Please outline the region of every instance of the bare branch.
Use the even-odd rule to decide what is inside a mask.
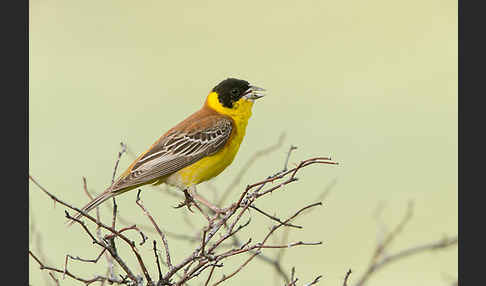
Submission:
[[[290,282],[286,283],[286,286],[297,286],[297,284],[296,284],[299,279],[296,277],[295,276],[295,267],[292,267],[291,272],[291,277]],[[322,275],[320,275],[315,278],[315,279],[308,283],[304,284],[304,286],[308,286],[315,285],[319,282],[322,277]]]
[[[106,250],[107,249],[103,249],[99,255],[94,259],[83,259],[78,256],[75,257],[71,255],[67,254],[65,260],[64,271],[63,278],[64,280],[67,270],[68,259],[71,258],[72,260],[76,260],[84,262],[95,263],[97,263],[99,259],[103,254]]]
[[[120,160],[122,155],[127,151],[127,145],[122,142],[120,142],[121,148],[122,148],[120,152],[119,150],[118,156],[114,167],[112,178],[112,185],[114,184],[115,180],[116,173],[119,163]]]
[[[122,155],[126,152],[126,144],[125,144],[122,142],[120,142],[121,148],[122,148],[118,155],[113,172],[111,185],[113,185],[115,181],[116,172]],[[112,227],[114,230],[116,223],[116,219],[118,206],[117,206],[115,197],[112,198],[113,208]]]
[[[163,278],[162,273],[160,266],[159,259],[157,252],[156,245],[156,240],[153,240],[153,248],[154,254],[156,258],[156,262],[159,275],[159,281],[162,281]]]
[[[193,204],[206,219],[208,224],[200,225],[192,222],[187,211],[178,212],[191,229],[190,233],[178,234],[162,229],[143,203],[138,192],[136,203],[148,218],[151,224],[144,225],[129,221],[119,214],[115,199],[111,210],[113,215],[111,226],[101,223],[98,207],[96,218],[60,200],[41,186],[29,175],[29,179],[55,202],[81,214],[96,225],[96,237],[90,230],[85,222],[73,218],[66,212],[67,217],[79,224],[92,242],[102,247],[98,256],[94,259],[86,259],[66,254],[64,269],[49,267],[42,263],[42,256],[35,256],[29,249],[29,255],[39,264],[41,269],[47,270],[50,277],[59,286],[59,280],[54,273],[60,273],[73,279],[88,285],[94,282],[133,285],[141,286],[144,279],[149,286],[176,285],[187,285],[196,277],[202,277],[200,285],[219,285],[241,273],[250,262],[256,258],[272,266],[287,286],[296,286],[299,280],[296,276],[294,266],[289,276],[282,266],[282,258],[287,248],[322,245],[320,241],[288,241],[289,233],[304,227],[292,223],[296,218],[309,213],[315,207],[323,204],[320,202],[308,205],[299,209],[287,219],[281,219],[273,212],[259,208],[255,205],[257,200],[297,181],[302,169],[311,165],[338,165],[328,157],[313,157],[289,166],[290,156],[298,147],[290,146],[285,158],[283,169],[255,183],[248,185],[239,193],[239,197],[220,212],[214,213],[204,210],[190,197],[189,193],[185,193],[186,205]],[[376,271],[393,262],[424,251],[441,249],[457,244],[457,237],[447,238],[429,243],[411,247],[388,255],[388,249],[394,240],[398,237],[412,217],[412,205],[410,204],[406,215],[393,230],[385,234],[374,251],[369,266],[356,285],[363,286]],[[156,240],[153,240],[153,252],[158,273],[158,281],[155,285],[148,272],[147,267],[134,241],[128,238],[126,234],[132,235],[129,230],[137,231],[141,237],[140,246],[148,239],[140,229],[160,235],[165,252],[165,259],[159,259],[159,254],[163,258],[162,250],[157,250]],[[67,265],[69,259],[87,263],[96,263],[104,253],[111,263],[108,274],[90,279],[82,278],[70,272]],[[221,195],[214,200],[219,201],[218,208],[227,198],[230,190],[234,189],[241,181],[245,173],[256,161],[282,145],[283,134],[276,144],[255,153]],[[246,228],[251,222],[251,208],[275,223],[261,238],[255,239],[255,233],[250,233],[250,237],[243,237],[250,231]],[[142,275],[132,271],[118,252],[115,245],[118,238],[128,244],[139,265]],[[167,237],[189,242],[193,247],[179,260],[169,252]],[[242,263],[226,275],[222,274],[225,269],[222,264],[238,255],[245,256]],[[122,149],[118,154],[112,178],[114,184],[117,169],[122,154],[130,153],[125,145],[121,142]],[[113,270],[113,261],[117,262],[125,273],[125,277],[115,277]],[[318,197],[318,201],[322,201],[336,182],[335,178]],[[182,192],[168,190],[163,193],[183,199]],[[323,276],[319,275],[313,280],[303,285],[316,285]],[[351,268],[344,277],[343,286],[348,286]],[[85,194],[92,199],[87,189],[86,180],[83,176]],[[167,265],[167,273],[163,273],[160,263]],[[116,220],[125,225],[121,228],[115,225]],[[278,229],[282,230],[281,239],[277,239]],[[107,235],[101,236],[101,229],[108,231]],[[249,220],[242,220],[246,215],[250,215]],[[218,188],[212,186],[215,196]],[[271,253],[277,254],[273,259]]]
[[[457,244],[457,236],[452,238],[445,238],[434,242],[428,243],[421,245],[408,248],[382,258],[383,259],[378,260],[373,264],[369,266],[365,273],[355,285],[356,286],[361,286],[365,284],[372,275],[378,270],[389,264],[398,260],[409,256],[427,251],[442,249]]]
[[[66,215],[67,218],[72,220],[76,222],[81,225],[81,226],[90,237],[91,238],[93,243],[100,245],[104,249],[108,250],[111,255],[118,263],[124,270],[129,277],[134,281],[139,281],[127,265],[118,254],[114,245],[114,237],[111,238],[111,245],[105,242],[99,241],[97,240],[87,227],[85,223],[80,220],[73,217],[69,215],[67,211],[65,211]],[[120,233],[119,236],[123,236]]]
[[[166,253],[166,262],[170,270],[173,268],[170,255],[168,243],[166,238],[163,232],[162,232],[150,213],[149,212],[144,206],[141,201],[140,196],[141,190],[139,190],[137,194],[137,198],[136,202],[141,208],[145,214],[149,219],[153,225],[157,232],[161,237]]]
[[[38,257],[36,257],[29,249],[29,254],[39,265],[41,270],[47,270],[63,274],[68,276],[78,281],[82,282],[86,285],[88,285],[94,282],[101,281],[109,281],[110,283],[123,284],[125,283],[125,281],[119,280],[114,280],[110,278],[106,277],[98,276],[92,279],[84,279],[77,276],[67,270],[58,269],[53,267],[47,266],[43,264]],[[50,274],[52,278],[56,281],[57,285],[60,282],[54,276]]]
[[[133,242],[125,236],[114,229],[108,226],[97,220],[85,212],[78,208],[74,207],[67,203],[59,199],[55,196],[49,192],[43,187],[29,174],[29,179],[35,184],[47,195],[53,200],[81,214],[99,226],[111,232],[122,239],[130,246],[138,261],[147,279],[148,276],[147,281],[151,281],[145,266],[141,257]],[[118,256],[114,251],[108,247],[107,249],[110,253],[125,271],[130,278],[135,281],[139,281],[138,280],[129,269]],[[86,227],[83,222],[70,216],[66,213],[68,218],[79,223],[96,243],[103,247],[107,247],[107,246],[97,241],[91,233]]]
[[[402,250],[390,255],[384,254],[389,246],[402,231],[413,215],[413,203],[409,202],[406,214],[396,227],[384,237],[382,241],[380,241],[375,250],[367,269],[354,286],[363,286],[376,271],[393,262],[406,257],[430,250],[442,249],[457,244],[457,237],[449,238],[445,238],[431,243],[415,246]]]
[[[320,280],[322,277],[322,275],[317,276],[313,281],[312,281],[304,285],[307,286],[316,285]]]
[[[229,275],[223,277],[217,282],[212,286],[215,286],[234,276],[250,262],[253,258],[261,253],[261,249],[264,248],[266,242],[271,235],[279,228],[285,224],[292,220],[305,210],[313,207],[322,205],[322,203],[318,202],[320,203],[315,203],[302,208],[299,210],[292,216],[285,221],[279,224],[272,227],[265,237],[262,242],[252,247],[248,247],[244,249],[236,251],[232,251],[231,255],[221,255],[221,259],[230,256],[235,255],[239,253],[246,252],[252,249],[256,249],[256,252],[251,256],[237,269]],[[300,243],[295,245],[301,245]]]
[[[253,155],[246,163],[241,169],[238,174],[234,177],[233,181],[229,184],[225,191],[223,192],[217,205],[221,206],[226,199],[229,194],[240,182],[244,175],[250,168],[259,158],[263,157],[280,148],[286,136],[284,132],[282,132],[277,142],[277,143],[264,149],[257,151]]]
[[[167,273],[162,273],[155,239],[153,249],[159,276],[158,285],[185,285],[190,280],[204,273],[209,272],[205,281],[206,286],[210,284],[217,285],[235,276],[249,263],[256,257],[274,265],[276,270],[283,273],[279,260],[274,260],[260,253],[265,249],[284,249],[301,246],[313,246],[322,244],[322,242],[306,242],[302,241],[278,243],[268,243],[269,239],[280,227],[301,229],[303,227],[290,222],[310,208],[323,204],[319,203],[312,204],[300,209],[285,221],[253,205],[256,200],[283,187],[288,184],[297,181],[296,175],[305,167],[316,164],[338,164],[325,157],[316,157],[302,161],[293,168],[288,169],[288,163],[290,155],[297,147],[291,146],[285,161],[285,169],[276,173],[259,182],[247,186],[236,201],[221,212],[208,215],[194,202],[195,206],[208,221],[206,226],[197,231],[196,237],[184,235],[183,239],[194,242],[199,242],[194,250],[177,263],[173,264],[165,232],[161,230],[156,221],[144,205],[140,198],[140,190],[137,196],[136,203],[143,211],[162,240],[166,254]],[[99,278],[99,282],[112,281],[140,284],[142,280],[140,276],[136,275],[121,258],[115,247],[115,239],[119,238],[129,245],[136,258],[148,285],[154,285],[146,266],[134,242],[127,237],[125,233],[129,230],[137,230],[142,238],[141,246],[147,238],[136,224],[119,229],[116,228],[115,222],[118,216],[116,203],[114,201],[112,226],[105,225],[100,220],[99,215],[95,218],[77,208],[65,203],[49,192],[29,176],[30,180],[55,202],[79,213],[97,226],[97,231],[104,229],[110,232],[108,236],[93,235],[84,222],[79,219],[75,219],[66,213],[67,218],[80,225],[94,243],[103,247],[96,259],[84,259],[67,254],[63,273],[71,278],[67,265],[68,259],[96,263],[104,253],[108,253],[121,267],[126,272],[126,277],[116,281],[110,274],[109,280]],[[253,209],[273,221],[278,222],[267,233],[260,242],[253,243],[251,238],[246,239],[244,244],[235,236],[251,223],[251,218],[245,222],[240,222],[244,215],[249,209]],[[251,255],[241,265],[230,274],[215,282],[211,282],[219,268],[223,266],[222,261],[241,254],[247,254]],[[121,155],[126,151],[122,150],[115,165],[112,181],[113,182]],[[313,285],[319,281],[319,277],[307,285]],[[87,185],[84,178],[84,189],[88,196]],[[232,244],[227,242],[228,238],[233,238]],[[265,188],[270,182],[275,184]],[[254,158],[262,156],[260,152]],[[85,281],[92,281],[87,279],[81,278]],[[278,258],[281,259],[281,250]],[[287,230],[285,236],[289,235]],[[287,279],[286,275],[281,275]]]
[[[267,213],[253,205],[250,205],[250,209],[251,208],[262,214],[267,217],[271,219],[280,223],[282,223],[282,221],[278,218]],[[285,226],[293,227],[296,228],[300,229],[303,227],[301,226],[290,224],[285,224]]]
[[[297,146],[295,146],[291,145],[288,151],[284,166],[283,171],[286,171],[288,168],[288,164],[290,157],[290,156],[292,152],[293,151],[297,149]]]

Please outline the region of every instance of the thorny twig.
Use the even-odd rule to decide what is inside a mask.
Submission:
[[[208,218],[208,224],[201,232],[200,244],[191,254],[178,263],[172,265],[167,242],[164,234],[155,222],[152,216],[143,205],[138,195],[136,201],[150,220],[156,231],[161,236],[166,252],[166,262],[168,269],[165,275],[159,270],[159,285],[181,285],[202,274],[205,270],[209,270],[209,274],[205,281],[207,286],[215,275],[216,270],[223,266],[222,261],[234,256],[246,253],[251,253],[250,257],[238,268],[228,275],[218,280],[214,285],[220,284],[239,273],[250,261],[261,254],[264,249],[280,249],[301,246],[318,245],[322,242],[306,242],[300,241],[282,244],[268,244],[267,242],[271,235],[280,227],[287,227],[302,228],[289,222],[306,210],[322,203],[315,203],[300,209],[292,216],[286,220],[282,220],[254,206],[253,203],[259,198],[275,191],[286,185],[297,181],[296,175],[301,169],[314,164],[338,164],[325,157],[318,157],[305,160],[299,163],[295,168],[287,169],[290,153],[296,148],[292,146],[287,155],[284,169],[261,181],[247,186],[237,201],[229,206],[223,216],[216,214],[211,218],[200,209],[201,213]],[[89,230],[84,222],[73,218],[67,212],[65,216],[81,225],[93,242],[104,248],[96,260],[106,251],[114,258],[126,273],[128,278],[134,283],[140,283],[140,278],[134,274],[118,254],[114,244],[115,238],[120,238],[130,246],[138,261],[148,285],[154,285],[141,256],[135,246],[134,242],[127,238],[123,233],[128,230],[135,229],[139,231],[144,243],[145,237],[135,225],[117,230],[114,224],[110,227],[80,210],[60,200],[42,187],[30,176],[30,178],[41,190],[55,201],[81,214],[100,228],[107,230],[112,233],[101,240],[97,239]],[[242,224],[238,224],[245,212],[251,208],[256,210],[277,223],[267,234],[261,242],[253,243],[251,238],[244,244],[225,250],[220,250],[223,246],[227,248],[226,240],[234,236],[249,224],[250,220]],[[154,250],[158,269],[160,269],[156,248],[154,243]],[[71,277],[67,267],[66,263],[65,272],[67,276]],[[277,183],[277,184],[265,189],[266,184]],[[308,285],[316,284],[320,277],[319,277]],[[179,279],[172,282],[176,275]],[[221,235],[216,239],[217,232]],[[82,259],[75,260],[89,262]],[[181,276],[180,270],[184,270]],[[116,215],[116,205],[114,210]]]
[[[253,205],[252,205],[249,207],[257,211],[267,217],[271,219],[272,220],[276,221],[280,223],[282,223],[282,222],[278,217],[274,216],[271,215],[267,213]],[[284,225],[287,226],[295,228],[302,229],[302,226],[291,224],[289,223]]]
[[[288,169],[289,156],[295,149],[292,145],[286,157],[284,169],[256,183],[247,186],[237,201],[229,206],[226,213],[221,217],[217,215],[209,218],[208,225],[201,229],[196,236],[179,235],[178,238],[198,243],[197,248],[179,262],[173,265],[169,254],[168,245],[164,239],[166,231],[160,229],[152,216],[143,205],[138,194],[137,203],[149,218],[156,232],[161,236],[166,252],[166,257],[168,269],[165,275],[161,270],[155,242],[153,246],[159,277],[157,285],[182,285],[205,272],[209,274],[204,280],[204,285],[217,285],[233,277],[237,274],[256,257],[273,265],[275,269],[283,272],[280,264],[283,252],[281,250],[291,247],[310,245],[318,245],[322,242],[306,242],[300,241],[287,243],[288,230],[302,227],[289,223],[296,217],[310,212],[305,211],[322,203],[316,203],[300,209],[295,215],[285,221],[255,206],[254,202],[261,197],[273,192],[288,184],[295,182],[297,173],[303,168],[315,164],[336,164],[326,157],[317,157],[302,161],[293,168]],[[57,285],[60,281],[52,274],[57,272],[89,285],[95,281],[120,284],[135,285],[141,285],[141,277],[134,274],[121,258],[116,249],[114,243],[114,238],[120,238],[129,245],[137,258],[148,285],[155,285],[150,276],[142,259],[134,243],[122,233],[132,229],[138,231],[142,237],[141,245],[145,242],[146,237],[135,224],[118,230],[113,227],[102,224],[98,215],[96,219],[63,202],[39,185],[30,175],[31,180],[54,201],[83,214],[90,221],[96,224],[98,229],[108,230],[111,234],[100,239],[95,237],[81,220],[76,220],[96,244],[102,246],[102,251],[95,260],[83,259],[67,255],[64,269],[58,269],[44,265],[39,258],[29,251],[29,255],[44,269],[52,272],[48,273]],[[426,250],[441,249],[457,243],[457,237],[449,238],[403,250],[391,255],[385,255],[385,250],[402,230],[411,217],[411,206],[404,219],[381,242],[375,251],[370,266],[356,285],[364,285],[370,276],[383,266],[391,262]],[[92,279],[87,279],[76,276],[67,269],[67,258],[85,262],[93,262],[98,260],[103,253],[109,253],[122,268],[126,272],[126,276],[119,279],[113,276],[104,277],[98,276]],[[260,242],[252,243],[251,237],[243,243],[238,238],[239,232],[251,222],[239,223],[245,212],[252,208],[272,221],[277,222]],[[223,266],[222,261],[241,254],[251,254],[248,258],[236,269],[228,275],[224,275],[215,282],[211,282]],[[277,229],[281,227],[285,229],[284,236],[280,243],[266,243]],[[295,275],[295,267],[292,271],[290,278],[285,275],[286,285],[296,286],[298,279]],[[276,259],[272,259],[262,253],[263,249],[280,249]],[[304,285],[316,285],[322,276],[317,276],[314,280]],[[351,270],[346,273],[343,285],[347,286]],[[320,200],[329,193],[327,189],[320,197]],[[233,243],[226,243],[230,237]],[[85,180],[85,192],[88,194]],[[202,215],[209,216],[201,210]],[[265,189],[271,183],[275,184]],[[67,214],[68,218],[75,220]]]
[[[238,201],[231,206],[225,216],[211,225],[210,229],[205,237],[206,243],[218,232],[222,225],[225,225],[228,220],[239,211],[234,221],[229,226],[225,235],[224,235],[209,248],[207,252],[211,254],[222,242],[236,233],[241,228],[238,228],[234,231],[236,224],[239,220],[244,212],[248,209],[252,202],[260,197],[269,193],[285,185],[295,181],[295,174],[302,168],[315,163],[334,164],[334,162],[330,162],[324,158],[319,157],[304,161],[296,167],[285,172],[280,172],[260,182],[248,186],[240,197]],[[251,250],[258,249],[250,258],[231,274],[220,280],[217,284],[222,282],[234,276],[243,268],[255,257],[260,253],[266,241],[276,228],[275,227],[267,236],[262,243],[240,249],[233,249],[219,255],[213,255],[212,260],[217,262],[228,257],[247,252]],[[192,255],[185,259],[179,264],[174,266],[174,269],[166,274],[165,279],[172,276],[177,271],[191,262],[198,259],[200,254],[200,247]],[[199,263],[180,280],[176,285],[180,285],[186,281],[194,277],[194,275],[209,262],[208,258],[202,256],[206,259],[199,260]],[[272,181],[278,181],[287,175],[291,175],[291,178],[284,182],[261,193],[257,192],[266,184]],[[277,228],[290,221],[290,219],[280,224]],[[249,193],[252,189],[256,189],[255,192]],[[307,207],[298,212],[299,215]],[[296,243],[294,246],[306,244]],[[317,203],[310,206],[319,205],[322,203]]]
[[[233,180],[223,192],[221,196],[217,205],[219,206],[223,204],[229,194],[241,181],[244,175],[257,160],[267,155],[281,147],[286,136],[286,135],[283,131],[279,137],[278,141],[273,145],[261,150],[257,151],[253,155],[240,170],[238,174],[234,178]]]
[[[160,235],[166,252],[166,262],[170,270],[173,267],[172,264],[169,249],[168,243],[164,233],[161,230],[150,213],[149,212],[144,206],[141,201],[140,196],[141,190],[139,190],[137,194],[137,197],[136,204],[140,206],[140,207],[151,222],[159,235]]]
[[[110,278],[115,279],[113,259],[107,252],[103,251],[105,253],[106,253],[105,257],[108,265],[107,274]],[[85,177],[84,176],[82,177],[83,181],[83,188],[84,192],[88,197],[91,201],[95,198],[89,193],[87,185],[87,181]],[[98,205],[95,209],[96,213],[96,217],[97,221],[100,221],[100,214]],[[96,232],[98,239],[102,239],[101,230],[99,227],[96,230]],[[105,281],[104,282],[103,280],[102,285],[104,285]],[[66,263],[67,265],[67,260]]]
[[[78,256],[75,257],[69,254],[66,255],[64,269],[63,279],[64,279],[67,271],[68,259],[70,258],[73,260],[81,261],[84,262],[97,263],[100,258],[106,250],[105,247],[98,256],[94,259],[85,259],[81,258]]]
[[[264,249],[285,249],[291,247],[322,244],[319,242],[307,242],[299,241],[290,243],[286,242],[289,228],[302,228],[302,226],[291,224],[291,220],[300,215],[307,209],[320,205],[321,203],[312,204],[300,209],[296,214],[286,220],[282,220],[266,211],[255,206],[254,202],[261,197],[273,192],[288,184],[297,181],[296,174],[303,168],[315,164],[337,164],[326,157],[317,157],[302,161],[293,168],[288,168],[290,154],[297,148],[292,145],[287,154],[283,170],[276,173],[259,182],[247,186],[237,201],[229,206],[225,214],[221,218],[217,215],[209,218],[207,226],[200,231],[199,245],[190,255],[173,265],[171,259],[165,234],[156,223],[153,217],[144,206],[138,194],[136,202],[142,209],[151,222],[156,231],[162,239],[166,253],[166,264],[168,268],[167,273],[162,273],[157,252],[155,239],[153,251],[156,257],[157,268],[159,272],[159,282],[169,285],[181,285],[198,276],[207,269],[209,273],[205,280],[205,285],[209,285],[212,278],[214,278],[218,268],[222,267],[221,261],[240,254],[251,253],[250,257],[239,267],[230,274],[219,279],[212,285],[217,285],[229,279],[239,273],[254,257],[266,257],[261,254]],[[120,259],[113,244],[115,238],[119,238],[129,244],[137,259],[148,284],[154,285],[139,254],[132,241],[122,234],[127,230],[134,229],[138,230],[142,237],[142,243],[147,239],[136,225],[117,230],[114,223],[110,227],[101,223],[99,217],[95,219],[80,210],[61,201],[41,187],[31,176],[30,178],[33,182],[56,202],[58,202],[71,209],[81,213],[92,222],[96,224],[98,228],[107,230],[112,233],[105,237],[105,242],[98,239],[90,233],[84,222],[76,220],[86,231],[94,242],[104,247],[96,259],[83,259],[69,255],[66,256],[66,266],[63,272],[71,278],[72,274],[67,268],[68,258],[86,262],[96,262],[105,252],[109,252],[127,273],[127,277],[133,281],[138,279]],[[251,244],[252,238],[242,244],[237,238],[237,233],[251,222],[238,224],[244,214],[249,208],[278,223],[267,234],[261,242]],[[279,227],[285,227],[284,238],[280,244],[267,244],[268,240]],[[100,281],[107,281],[111,283],[126,283],[126,278],[122,281],[108,277],[104,278],[96,278]],[[112,182],[121,156],[126,150],[123,144],[124,149],[119,154],[113,175]],[[294,275],[294,270],[288,285],[295,285],[298,279]],[[322,276],[318,277],[305,285],[315,285]],[[241,172],[239,178],[232,183],[228,189],[234,188],[241,177]],[[113,210],[113,222],[116,219],[116,203]],[[229,244],[225,242],[229,237],[233,238],[233,243]],[[279,251],[278,260],[280,260],[283,252]],[[178,277],[177,281],[172,282],[176,273]],[[178,272],[183,269],[184,273],[180,277]],[[229,249],[221,251],[222,246]],[[273,184],[272,186],[265,188],[268,184]],[[221,235],[216,239],[217,232]],[[203,215],[207,216],[201,209],[200,210]],[[193,236],[183,236],[187,239]],[[84,179],[86,193],[86,183]],[[68,218],[72,219],[67,213]]]
[[[39,265],[41,270],[47,270],[59,273],[71,277],[71,278],[84,283],[86,285],[88,285],[94,282],[101,281],[108,281],[111,283],[121,284],[125,283],[125,281],[112,279],[107,277],[99,276],[97,276],[91,279],[85,279],[77,276],[70,272],[70,271],[47,266],[31,251],[29,249],[29,254]],[[59,282],[55,277],[51,275],[51,276],[59,285]]]
[[[220,201],[222,202],[230,191],[235,188],[237,184],[241,181],[242,177],[252,164],[256,162],[258,158],[260,158],[279,148],[282,144],[285,135],[283,132],[277,143],[274,145],[256,152],[254,154],[224,191]],[[277,252],[279,253],[275,259],[263,254],[256,256],[258,259],[273,266],[278,274],[288,283],[289,279],[281,265],[281,260],[285,249],[283,248]],[[167,236],[177,240],[184,240],[192,243],[201,241],[201,232],[197,231],[195,235],[179,234],[167,231],[168,230],[162,230]],[[233,233],[232,238],[232,244],[222,243],[221,242],[220,247],[240,247],[242,244],[236,233]],[[254,205],[250,205],[250,208],[254,209],[260,213],[280,223],[280,219],[267,213]],[[291,145],[285,159],[284,169],[276,174],[278,174],[288,169],[288,164],[290,156],[296,147]],[[158,193],[173,195],[178,198],[181,198],[180,192],[173,192],[171,189],[165,188]],[[137,224],[140,228],[147,232],[157,233],[157,229],[138,223]],[[324,190],[323,195],[320,195],[317,200],[321,202],[335,183],[335,181]],[[189,219],[186,212],[182,213],[185,222],[186,222],[191,229],[197,228]],[[122,216],[118,214],[118,220],[124,224],[129,225],[134,223],[126,219]],[[289,229],[284,229],[284,237],[288,235]],[[217,188],[213,186],[213,192],[218,193]],[[289,225],[297,228],[301,228],[301,226],[289,224]],[[204,243],[202,243],[203,247],[204,252]],[[106,206],[109,207],[108,203]]]
[[[69,204],[59,199],[55,196],[49,192],[43,187],[29,174],[29,179],[43,191],[47,195],[53,200],[67,207],[68,208],[80,213],[98,226],[109,231],[127,243],[131,248],[138,261],[140,266],[144,271],[143,271],[146,277],[149,277],[143,260],[135,246],[134,242],[116,230],[111,227],[106,225],[99,221],[80,209]],[[139,280],[128,267],[124,261],[119,257],[114,249],[107,244],[101,242],[96,239],[86,227],[85,223],[73,217],[66,213],[66,216],[73,221],[78,222],[89,235],[93,241],[95,243],[107,249],[113,257],[125,271],[129,278],[136,282],[140,281]]]
[[[282,226],[289,222],[296,217],[302,212],[307,209],[320,205],[322,205],[322,203],[318,202],[320,203],[315,203],[307,206],[303,208],[298,211],[292,216],[285,221],[279,224],[272,227],[265,237],[262,242],[255,245],[251,247],[247,247],[245,251],[242,250],[241,252],[245,252],[247,251],[253,249],[257,249],[257,252],[255,253],[243,263],[240,267],[230,274],[221,278],[218,282],[212,285],[215,286],[232,277],[236,274],[245,266],[256,256],[260,253],[262,248],[265,248],[265,244],[268,239],[273,233],[276,230]],[[314,243],[310,244],[306,244],[308,245],[312,245],[321,244],[319,243]],[[294,245],[302,245],[298,243]],[[284,247],[286,246],[282,246],[280,247]]]

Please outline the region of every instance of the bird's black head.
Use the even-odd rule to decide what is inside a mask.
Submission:
[[[224,80],[212,89],[212,91],[217,93],[219,102],[225,107],[232,108],[234,103],[238,101],[241,97],[245,95],[250,87],[250,84],[246,81],[233,78],[229,78]]]

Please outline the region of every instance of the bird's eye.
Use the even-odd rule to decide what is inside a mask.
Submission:
[[[239,90],[235,88],[231,90],[231,92],[233,95],[237,95],[239,91],[237,91]]]

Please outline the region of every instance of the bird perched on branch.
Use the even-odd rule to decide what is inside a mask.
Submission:
[[[163,183],[177,187],[185,192],[187,205],[187,195],[192,196],[216,212],[222,212],[222,210],[207,201],[196,193],[196,185],[220,174],[233,160],[245,135],[247,125],[254,101],[264,96],[265,89],[251,85],[247,81],[231,78],[222,81],[211,90],[202,108],[191,115],[165,133],[143,153],[139,155],[121,176],[107,189],[82,208],[83,212],[88,212],[107,200],[114,197],[147,184],[157,185]],[[75,218],[79,218],[83,215],[79,213]]]

